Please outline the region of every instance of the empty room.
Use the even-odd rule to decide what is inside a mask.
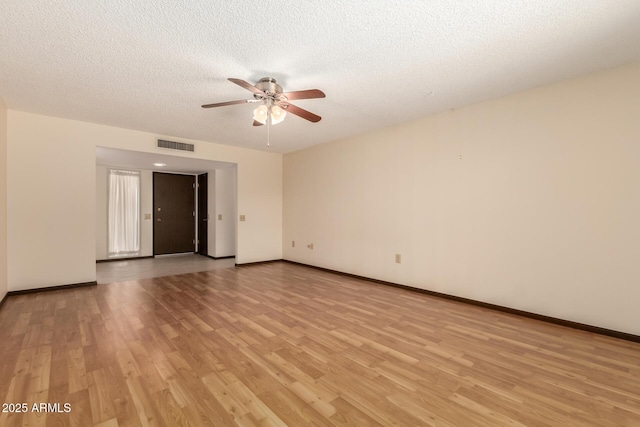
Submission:
[[[9,426],[567,426],[640,426],[640,42],[640,2],[633,0],[502,1],[308,2],[34,1],[0,1],[0,427]]]

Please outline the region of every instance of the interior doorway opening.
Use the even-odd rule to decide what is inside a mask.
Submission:
[[[100,263],[111,260],[108,252],[108,192],[107,177],[110,169],[126,169],[140,172],[140,249],[137,256],[129,258],[119,258],[118,261],[152,258],[160,254],[189,253],[216,259],[227,259],[235,257],[237,248],[237,164],[231,163],[182,157],[165,154],[148,153],[100,147],[96,147],[96,262]],[[158,206],[154,206],[154,176],[157,172],[162,175],[176,175],[186,177],[191,180],[191,191],[194,201],[189,211],[190,217],[186,220],[191,223],[185,228],[190,228],[189,247],[183,246],[177,249],[157,249],[158,238],[155,234],[159,219],[164,223],[168,217],[158,216]],[[180,226],[174,225],[165,228],[169,234],[177,233]]]

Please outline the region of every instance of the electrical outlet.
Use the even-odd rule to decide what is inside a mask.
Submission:
[[[222,214],[218,214],[218,219],[219,221],[222,220]]]
[[[307,245],[308,248],[312,250],[314,249],[314,247],[313,243],[311,243]]]
[[[150,220],[151,218],[151,214],[149,213],[145,213],[144,215],[144,219],[146,220]]]
[[[295,247],[295,240],[292,240],[291,245],[293,247]]]
[[[399,264],[401,263],[401,254],[395,254],[395,262]]]
[[[240,215],[239,218],[240,221],[246,221],[246,219],[245,215]]]

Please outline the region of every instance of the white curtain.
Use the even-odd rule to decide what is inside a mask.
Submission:
[[[128,256],[139,255],[140,249],[140,173],[135,171],[115,170],[109,170],[109,177],[108,223],[109,237],[109,256]]]

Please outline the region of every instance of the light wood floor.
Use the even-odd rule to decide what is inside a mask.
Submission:
[[[71,413],[0,413],[0,426],[55,426],[308,425],[489,426],[514,425],[543,426],[640,426],[640,344],[593,334],[286,263],[272,263],[259,265],[10,297],[0,310],[0,395],[4,403],[70,403]]]

